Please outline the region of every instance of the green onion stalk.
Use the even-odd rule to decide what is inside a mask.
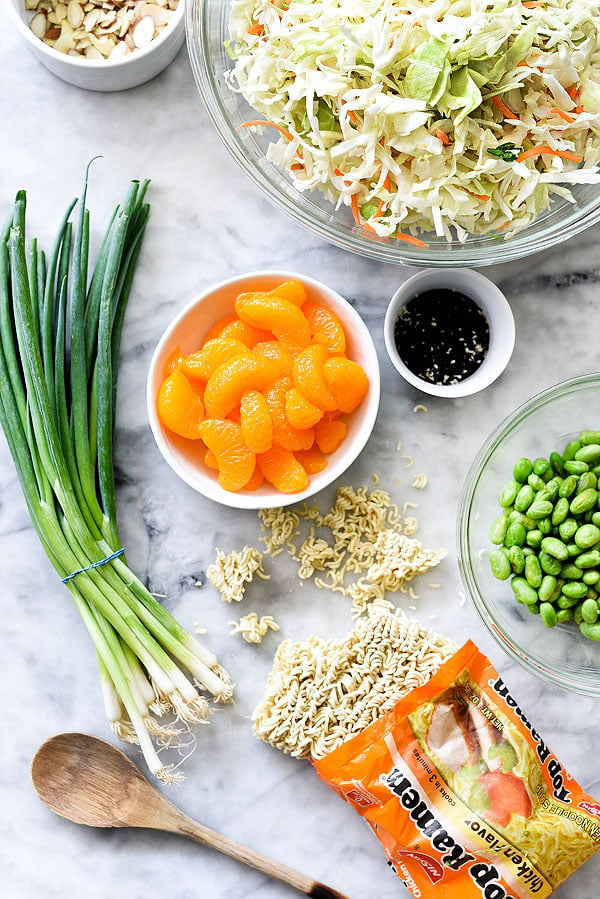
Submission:
[[[125,312],[150,210],[145,198],[148,182],[131,182],[124,201],[116,207],[92,268],[89,258],[90,218],[86,204],[87,174],[75,218],[76,200],[67,209],[51,252],[47,257],[36,241],[26,239],[26,193],[20,190],[0,238],[0,419],[19,477],[32,522],[49,559],[70,592],[96,649],[106,712],[114,733],[126,742],[139,743],[150,771],[165,783],[181,779],[180,773],[161,759],[160,749],[182,744],[194,725],[207,719],[211,709],[205,691],[217,702],[232,701],[233,683],[214,657],[174,619],[127,566],[117,523],[113,456],[119,351]]]

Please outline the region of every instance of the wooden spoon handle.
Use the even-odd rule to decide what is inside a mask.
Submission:
[[[253,850],[240,844],[229,838],[198,823],[180,812],[168,821],[163,821],[162,827],[186,836],[198,842],[213,848],[235,860],[285,884],[314,899],[349,899],[339,892]]]

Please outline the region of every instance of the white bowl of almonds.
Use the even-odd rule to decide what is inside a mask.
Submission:
[[[153,78],[173,60],[183,44],[185,37],[184,0],[5,0],[9,15],[37,57],[53,74],[78,87],[97,91],[116,91],[132,88]]]

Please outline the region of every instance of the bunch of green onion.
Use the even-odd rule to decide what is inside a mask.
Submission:
[[[126,565],[117,523],[113,458],[118,358],[124,315],[150,209],[145,199],[148,183],[132,182],[123,203],[116,207],[92,268],[89,259],[90,220],[86,204],[87,176],[75,224],[70,220],[77,201],[72,203],[63,219],[51,254],[47,257],[33,238],[28,247],[25,232],[26,194],[18,192],[10,217],[0,236],[0,420],[14,460],[34,527],[50,560],[70,592],[96,648],[106,710],[113,732],[120,738],[140,745],[150,770],[165,783],[181,777],[160,759],[159,749],[182,744],[182,735],[208,716],[211,707],[201,691],[207,690],[217,702],[230,701],[234,686],[215,658],[181,627]]]

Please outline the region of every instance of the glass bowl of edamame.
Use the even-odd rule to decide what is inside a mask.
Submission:
[[[540,393],[514,411],[490,436],[473,461],[462,488],[457,521],[458,559],[463,581],[485,626],[506,652],[539,677],[567,689],[590,696],[600,696],[600,372],[568,380]]]

